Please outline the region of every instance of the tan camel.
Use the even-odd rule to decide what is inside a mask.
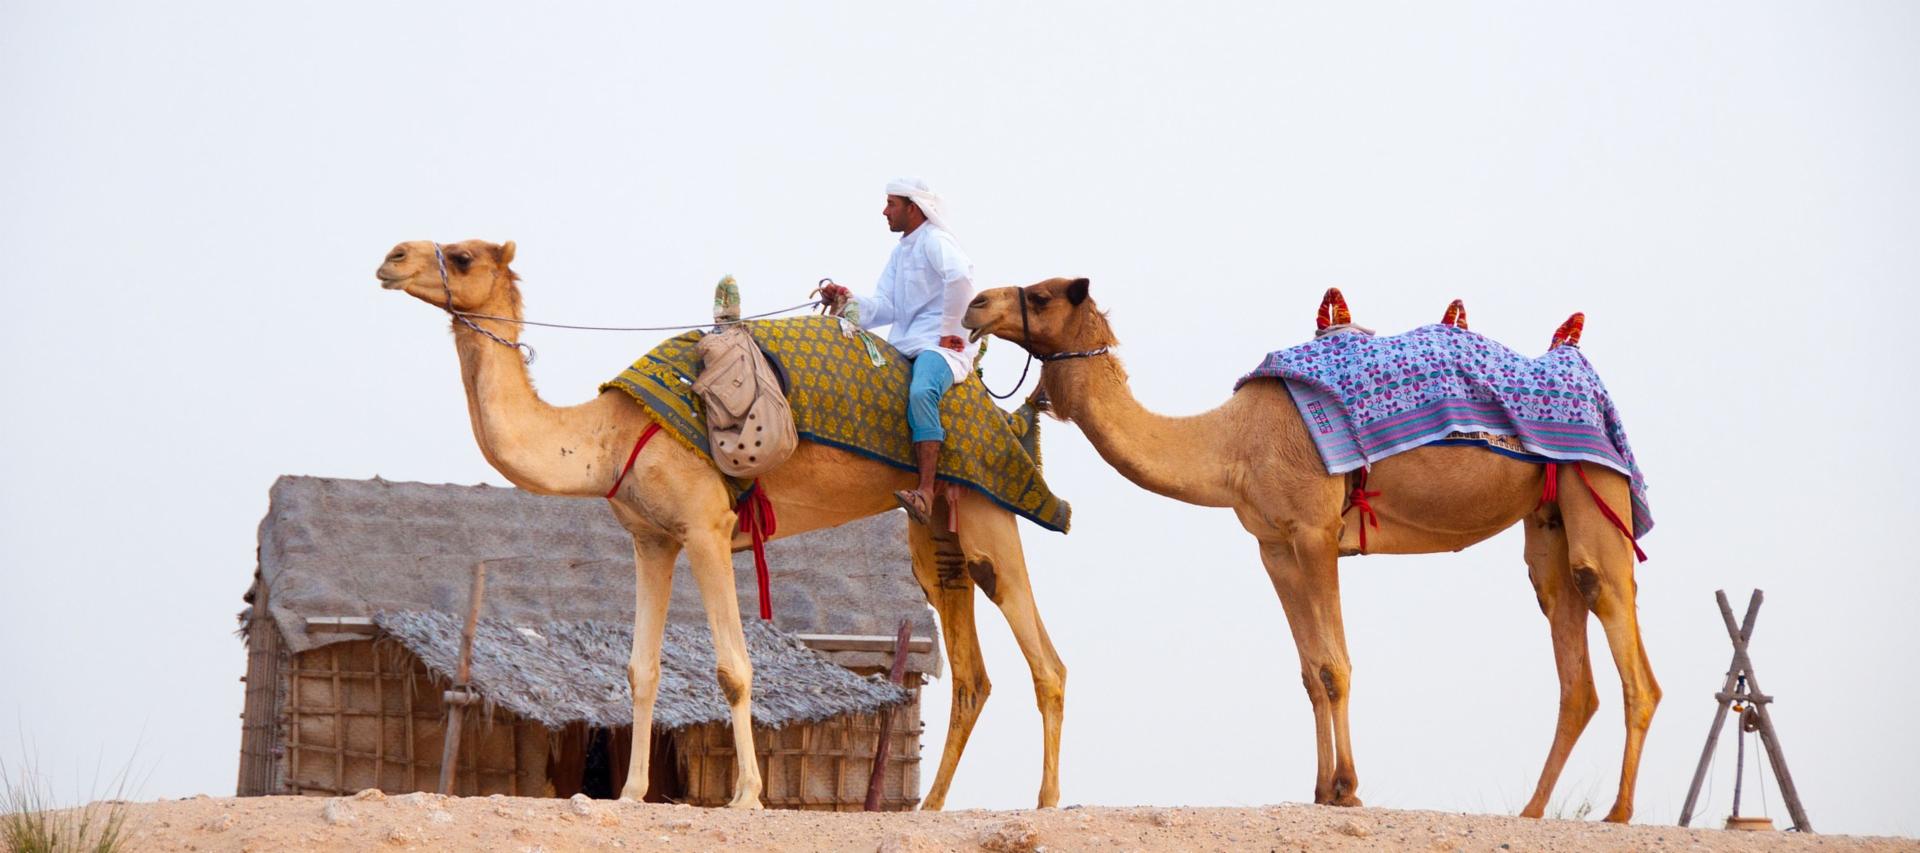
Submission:
[[[1028,287],[987,290],[973,301],[963,323],[976,338],[989,333],[1021,344],[1045,362],[1040,382],[1058,417],[1078,423],[1099,454],[1126,478],[1150,491],[1196,505],[1230,507],[1254,538],[1291,627],[1315,721],[1318,762],[1315,803],[1358,806],[1357,779],[1348,728],[1350,670],[1339,597],[1337,557],[1360,552],[1356,526],[1342,521],[1349,478],[1328,474],[1285,386],[1273,381],[1249,382],[1218,409],[1186,418],[1152,414],[1133,398],[1121,362],[1105,349],[1117,343],[1106,319],[1090,297],[1087,279],[1052,279]],[[1368,553],[1429,553],[1460,550],[1523,521],[1530,578],[1550,625],[1561,691],[1557,729],[1544,770],[1523,816],[1540,817],[1568,753],[1598,706],[1587,650],[1586,618],[1589,610],[1601,619],[1623,684],[1626,712],[1626,743],[1618,796],[1606,819],[1627,822],[1644,738],[1660,694],[1642,647],[1635,611],[1634,555],[1629,541],[1603,517],[1570,466],[1560,466],[1559,503],[1540,506],[1544,468],[1471,447],[1431,446],[1390,457],[1374,465],[1366,489],[1383,493],[1373,503],[1380,527],[1368,530]],[[1597,493],[1627,517],[1629,486],[1625,477],[1599,466],[1588,466]]]
[[[615,516],[633,537],[637,571],[634,643],[628,668],[636,734],[650,730],[659,676],[659,657],[675,557],[685,548],[706,609],[715,647],[719,682],[731,709],[737,775],[731,807],[758,808],[762,783],[752,738],[750,712],[751,671],[741,626],[731,553],[748,546],[720,475],[712,465],[673,440],[650,441],[610,500]],[[1043,773],[1037,804],[1050,808],[1058,803],[1058,748],[1066,673],[1036,610],[1014,515],[969,489],[957,501],[959,536],[910,523],[909,539],[916,577],[939,616],[953,682],[950,724],[940,765],[922,808],[941,809],[961,754],[990,688],[976,636],[973,606],[976,584],[1002,610],[1031,669],[1043,724]],[[554,407],[538,398],[517,348],[519,323],[475,319],[484,333],[455,320],[452,327],[475,437],[486,460],[515,485],[534,493],[604,500],[650,419],[629,395],[612,390],[574,407]],[[915,484],[915,474],[836,449],[803,442],[788,462],[761,479],[777,508],[779,537],[834,526],[897,508],[892,492]],[[444,246],[444,274],[433,242],[399,243],[375,273],[384,288],[403,291],[437,308],[518,320],[523,316],[517,277],[509,268],[516,246],[469,241]],[[649,749],[634,749],[621,797],[638,801],[647,793]],[[941,572],[937,560],[967,570]]]

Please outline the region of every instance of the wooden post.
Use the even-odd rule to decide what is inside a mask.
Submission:
[[[894,706],[881,708],[878,723],[878,739],[864,804],[864,811],[879,811],[881,807],[885,774],[889,756]],[[903,685],[911,628],[909,619],[903,618],[899,623],[889,681],[896,685]]]
[[[472,647],[485,588],[485,562],[473,566],[470,606],[463,633],[459,664],[454,685],[443,695],[447,707],[447,720],[438,787],[439,794],[450,794],[455,776],[460,737],[465,706],[472,703],[474,698],[467,688],[470,677]]]
[[[1720,733],[1732,705],[1747,704],[1757,719],[1759,735],[1767,751],[1771,766],[1797,831],[1810,833],[1814,831],[1805,813],[1788,769],[1768,712],[1773,697],[1764,694],[1757,682],[1747,649],[1763,598],[1762,590],[1754,590],[1743,622],[1737,624],[1725,590],[1716,591],[1716,599],[1735,652],[1722,689],[1716,693],[1717,707],[1711,728],[1678,822],[1681,827],[1688,827]]]

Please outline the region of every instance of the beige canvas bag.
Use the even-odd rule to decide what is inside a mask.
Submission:
[[[788,401],[781,388],[779,378],[744,324],[735,324],[702,337],[696,345],[703,364],[692,389],[703,403],[712,459],[723,474],[742,479],[752,479],[783,463],[797,449],[798,437]]]

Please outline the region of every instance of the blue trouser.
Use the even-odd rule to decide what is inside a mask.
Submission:
[[[936,351],[924,350],[916,355],[913,361],[908,400],[907,415],[912,441],[943,441],[944,435],[939,414],[940,398],[954,384],[951,369],[946,359]]]

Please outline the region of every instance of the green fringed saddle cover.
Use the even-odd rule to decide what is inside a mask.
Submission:
[[[885,366],[874,366],[864,341],[844,335],[836,318],[812,316],[749,322],[751,333],[786,381],[787,393],[800,439],[865,455],[907,471],[916,471],[905,413],[911,363],[890,345],[862,332],[862,338],[876,342]],[[1037,415],[1029,405],[1011,414],[994,405],[977,377],[969,377],[943,395],[939,414],[947,435],[938,466],[938,478],[974,488],[1002,506],[1049,530],[1066,533],[1070,525],[1070,505],[1052,493],[1041,476]],[[664,431],[712,462],[703,413],[691,386],[700,369],[696,343],[704,333],[694,330],[663,342],[600,388],[623,390],[640,403]],[[732,483],[737,494],[746,484]]]

